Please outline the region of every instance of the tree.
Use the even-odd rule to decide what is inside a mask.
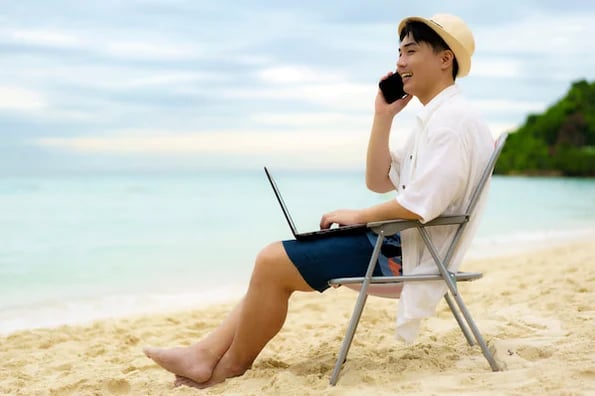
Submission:
[[[595,82],[589,83],[583,80],[573,83],[566,96],[551,106],[541,115],[532,114],[527,117],[525,124],[511,134],[496,166],[495,173],[502,174],[550,174],[570,176],[595,176]]]

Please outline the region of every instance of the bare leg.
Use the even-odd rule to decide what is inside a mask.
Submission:
[[[167,370],[176,374],[176,384],[200,387],[207,387],[223,381],[227,378],[241,375],[247,370],[263,348],[280,330],[286,318],[288,299],[294,291],[313,291],[303,279],[285,252],[282,243],[278,242],[270,245],[263,249],[257,258],[248,291],[242,302],[215,332],[195,346],[183,349],[159,350],[149,350],[146,354]],[[205,350],[211,351],[205,354]]]
[[[241,375],[248,369],[267,343],[279,332],[285,322],[289,298],[294,291],[314,291],[311,287],[306,283],[287,255],[281,243],[276,243],[269,246],[263,250],[257,259],[250,284],[231,346],[218,363],[210,380],[206,383],[198,384],[200,388],[208,387],[229,378]]]

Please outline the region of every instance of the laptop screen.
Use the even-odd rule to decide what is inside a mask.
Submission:
[[[294,236],[298,233],[294,223],[281,195],[276,183],[272,176],[266,167],[264,167],[265,172],[274,191],[276,197],[281,207],[287,221]]]

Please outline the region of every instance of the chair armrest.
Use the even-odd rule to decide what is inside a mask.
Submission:
[[[366,226],[378,235],[381,231],[386,235],[392,235],[405,229],[414,228],[427,227],[441,225],[453,225],[466,223],[469,219],[469,215],[463,214],[459,215],[440,216],[424,224],[416,220],[405,220],[401,219],[393,220],[388,220],[368,223]]]

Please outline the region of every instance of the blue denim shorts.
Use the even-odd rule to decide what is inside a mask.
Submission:
[[[366,233],[361,234],[329,236],[319,239],[302,241],[292,240],[283,241],[283,245],[287,254],[306,282],[314,289],[322,292],[329,287],[328,281],[335,278],[348,277],[360,277],[365,275],[373,251],[373,247]],[[376,265],[373,276],[382,276],[380,265]]]

